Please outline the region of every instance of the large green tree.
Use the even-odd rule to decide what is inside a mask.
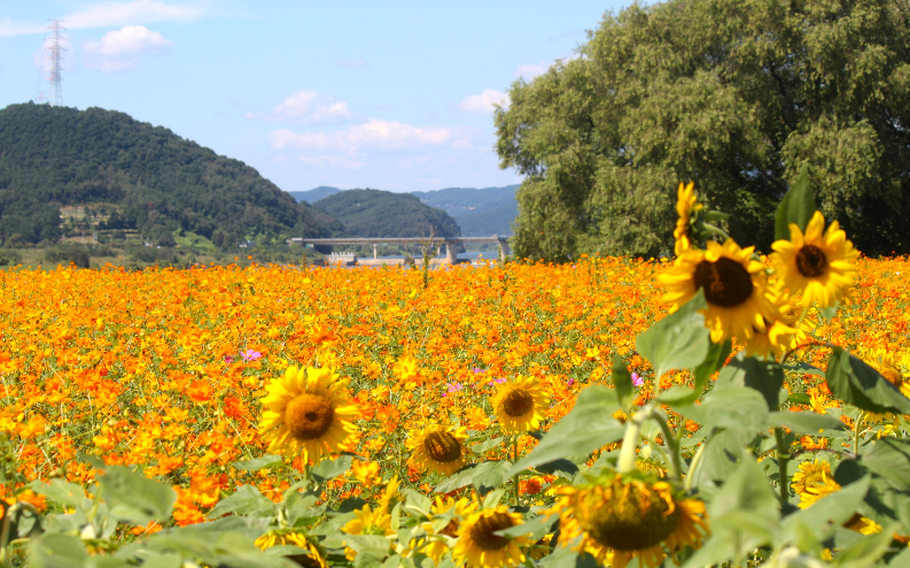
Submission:
[[[736,224],[728,228],[738,242],[767,250],[773,238],[773,208],[806,164],[820,208],[829,220],[838,219],[859,249],[869,254],[910,251],[910,50],[910,2],[906,0],[671,0],[646,6],[634,5],[616,14],[608,13],[573,59],[560,62],[531,82],[517,81],[510,89],[511,104],[495,114],[501,168],[513,167],[526,178],[518,192],[519,214],[515,224],[514,249],[519,256],[560,261],[587,252],[653,255],[671,250],[676,187],[680,181],[694,181],[697,193],[712,208],[735,214]]]

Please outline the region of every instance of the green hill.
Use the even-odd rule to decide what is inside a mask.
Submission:
[[[339,220],[344,227],[347,236],[356,237],[442,237],[461,236],[461,232],[455,220],[444,211],[433,208],[421,202],[416,196],[406,193],[396,193],[372,189],[356,189],[343,191],[317,201],[314,206],[325,211]]]
[[[454,218],[465,236],[473,236],[508,235],[512,234],[511,224],[518,214],[517,203],[515,195],[519,185],[478,189],[472,188],[449,188],[433,191],[422,192],[416,191],[411,193],[432,207],[441,208]]]
[[[224,157],[168,130],[137,121],[123,113],[95,108],[84,110],[29,103],[9,106],[0,111],[0,238],[5,240],[14,235],[27,242],[51,241],[62,237],[61,207],[80,206],[100,229],[135,229],[147,237],[185,230],[210,238],[216,245],[226,247],[256,235],[279,239],[286,236],[313,237],[338,235],[341,225],[329,215],[297,201],[242,162]]]
[[[515,194],[519,186],[511,185],[502,187],[477,188],[449,188],[431,191],[419,191],[409,192],[431,207],[444,210],[457,222],[463,236],[475,236],[508,235],[512,233],[511,224],[518,214]],[[314,203],[329,196],[343,192],[336,187],[321,186],[308,191],[289,192],[299,202]]]

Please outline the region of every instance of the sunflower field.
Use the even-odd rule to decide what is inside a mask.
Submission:
[[[910,385],[905,347],[910,323],[906,257],[871,259],[858,254],[836,222],[821,217],[805,177],[788,194],[777,213],[777,241],[766,257],[725,237],[717,215],[699,203],[692,184],[679,188],[675,254],[665,259],[585,257],[566,265],[514,262],[433,270],[312,268],[304,266],[202,266],[185,270],[33,270],[19,267],[0,273],[0,502],[2,506],[0,566],[153,568],[338,566],[477,567],[524,566],[900,566],[910,566]]]

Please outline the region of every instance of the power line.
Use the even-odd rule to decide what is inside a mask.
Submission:
[[[51,41],[47,48],[49,52],[48,58],[50,62],[50,75],[48,79],[51,85],[48,103],[52,106],[63,106],[63,99],[61,85],[61,52],[66,51],[62,44],[64,39],[60,33],[66,29],[61,26],[61,21],[54,19],[46,30],[53,32],[51,36],[47,38]]]

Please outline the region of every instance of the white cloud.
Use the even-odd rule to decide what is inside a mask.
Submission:
[[[550,64],[544,61],[537,64],[530,64],[518,66],[514,76],[523,78],[525,81],[529,81],[535,77],[546,73],[550,66]]]
[[[510,101],[509,93],[505,93],[491,89],[486,89],[479,95],[471,95],[462,100],[458,105],[459,110],[475,113],[484,114],[488,114],[494,111],[497,104],[504,108],[508,108]]]
[[[321,167],[339,168],[353,170],[365,168],[365,163],[342,156],[322,155],[324,156],[302,156],[298,157],[298,161],[312,166]]]
[[[362,148],[397,149],[424,146],[441,146],[464,147],[470,143],[470,134],[464,129],[440,127],[436,128],[422,128],[394,121],[388,121],[377,119],[370,119],[365,123],[351,126],[344,130],[329,133],[323,132],[314,133],[310,132],[296,133],[286,129],[275,130],[270,135],[271,145],[274,150],[293,149],[303,150],[328,149],[352,152]]]
[[[118,2],[114,1],[102,2],[86,5],[79,10],[61,18],[62,25],[67,29],[75,29],[99,27],[112,27],[167,22],[188,22],[202,17],[206,12],[201,8],[192,6],[173,4],[157,0],[136,0],[132,2]],[[45,33],[47,24],[31,22],[14,22],[8,17],[0,20],[0,37],[39,33]]]
[[[107,2],[90,5],[85,7],[81,10],[63,18],[63,24],[69,29],[100,27],[108,27],[176,21],[181,22],[186,22],[199,18],[204,14],[202,9],[194,7],[169,4],[158,0],[137,0],[128,3],[120,2]]]
[[[98,42],[90,41],[84,46],[85,65],[90,68],[99,69],[105,72],[113,72],[130,71],[136,68],[141,57],[146,55],[163,53],[174,44],[165,38],[158,32],[152,31],[143,26],[126,26],[119,30],[108,32]]]
[[[286,99],[269,113],[265,115],[254,113],[246,113],[245,118],[273,121],[291,121],[303,123],[324,123],[342,121],[353,117],[346,102],[336,100],[332,97],[311,91],[298,91]]]

